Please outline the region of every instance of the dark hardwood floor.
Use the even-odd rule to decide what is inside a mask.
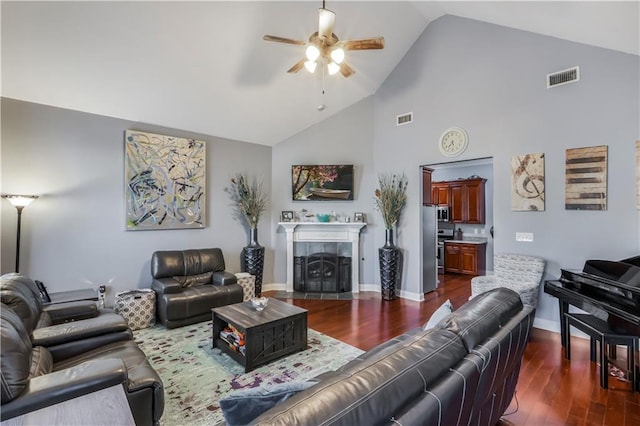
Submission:
[[[612,426],[631,425],[640,426],[640,393],[631,393],[629,383],[610,378],[608,391],[599,387],[598,366],[589,360],[589,345],[587,340],[576,337],[572,338],[572,360],[567,362],[561,347],[559,334],[534,328],[526,349],[515,398],[499,425],[503,426],[518,425],[608,425]],[[424,324],[435,310],[448,298],[456,309],[466,302],[470,294],[469,277],[457,275],[445,275],[443,284],[435,291],[427,294],[423,303],[399,299],[392,301],[382,301],[378,293],[368,293],[355,300],[318,300],[288,299],[288,302],[307,309],[309,327],[363,350],[368,350],[392,337]]]

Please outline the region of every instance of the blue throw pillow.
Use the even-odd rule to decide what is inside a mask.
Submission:
[[[264,412],[294,395],[318,383],[317,381],[299,381],[239,390],[219,400],[219,403],[228,426],[236,426],[247,425]]]
[[[449,299],[447,299],[432,315],[428,321],[423,325],[423,330],[427,330],[433,328],[438,323],[452,312],[453,312],[453,307]]]

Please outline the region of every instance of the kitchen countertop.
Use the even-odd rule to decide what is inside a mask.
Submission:
[[[466,239],[464,238],[461,240],[457,240],[453,239],[449,240],[444,240],[445,243],[456,243],[471,244],[475,244],[479,245],[488,243],[486,238],[470,238]]]

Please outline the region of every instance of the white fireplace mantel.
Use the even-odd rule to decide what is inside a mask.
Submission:
[[[353,293],[359,293],[359,262],[360,256],[359,249],[360,231],[367,224],[362,222],[278,222],[285,229],[287,241],[287,267],[286,292],[293,292],[294,287],[293,283],[294,271],[294,242],[346,242],[351,243],[351,255],[352,261],[351,274],[351,287]]]

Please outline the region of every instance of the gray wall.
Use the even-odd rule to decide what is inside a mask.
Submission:
[[[541,256],[547,260],[547,279],[559,276],[561,268],[581,268],[585,260],[591,258],[618,259],[639,253],[639,216],[635,202],[635,142],[640,137],[639,84],[639,57],[453,16],[444,16],[430,24],[402,61],[375,95],[374,116],[374,158],[376,170],[404,170],[410,173],[409,206],[400,233],[399,244],[407,250],[404,285],[409,292],[419,287],[419,240],[412,237],[419,224],[419,165],[446,161],[437,148],[438,137],[446,128],[456,125],[466,129],[470,137],[469,147],[460,159],[493,157],[494,193],[495,252],[514,252]],[[566,148],[609,145],[608,180],[608,210],[599,212],[564,210],[564,165]],[[545,152],[546,186],[546,210],[542,212],[512,212],[510,204],[510,162],[513,155]],[[575,66],[580,65],[581,81],[549,90],[545,86],[545,74]],[[556,300],[544,294],[537,312],[538,322],[553,326],[558,319]],[[394,121],[396,115],[408,111],[414,112],[414,124],[396,127]],[[535,241],[531,243],[515,242],[516,231],[533,232]],[[376,229],[376,246],[381,246],[384,237],[381,229]]]
[[[373,117],[373,98],[369,97],[290,138],[274,146],[272,163],[273,211],[274,222],[272,233],[275,255],[274,274],[276,283],[286,283],[286,236],[283,230],[276,224],[278,215],[282,210],[293,210],[297,212],[304,208],[314,213],[324,213],[334,211],[341,217],[348,215],[352,217],[354,212],[364,212],[369,223],[377,221],[373,198],[374,186],[376,182],[371,145],[373,138],[371,122]],[[354,200],[338,202],[321,201],[309,202],[292,201],[291,184],[291,167],[295,164],[354,164]],[[374,265],[377,260],[377,251],[368,225],[361,232],[361,240],[360,279],[362,284],[372,284],[377,281],[374,272]]]
[[[229,198],[223,190],[232,174],[243,171],[263,177],[266,190],[271,191],[271,148],[182,131],[2,98],[2,193],[40,193],[40,198],[24,209],[22,226],[21,272],[44,282],[52,292],[108,284],[110,292],[150,286],[150,256],[155,250],[219,247],[223,250],[228,271],[239,272],[240,250],[248,241],[248,234],[241,224],[233,219]],[[124,132],[127,128],[181,137],[195,138],[207,142],[207,224],[206,229],[153,231],[125,231],[124,210]],[[4,200],[1,204],[2,245],[1,266],[2,273],[14,271],[16,209]],[[261,221],[259,241],[268,248],[264,282],[271,282],[273,274],[270,227],[271,215],[268,211]]]
[[[384,228],[372,200],[379,172],[405,172],[409,178],[409,203],[399,227],[397,242],[405,251],[404,277],[401,294],[408,297],[420,296],[420,165],[445,162],[436,145],[442,130],[454,125],[464,127],[470,135],[470,147],[459,159],[493,157],[493,217],[496,230],[494,252],[515,252],[543,256],[548,262],[546,278],[559,277],[560,268],[580,268],[588,258],[618,259],[640,253],[640,219],[636,205],[634,140],[640,139],[640,57],[447,15],[431,23],[375,95],[270,148],[113,119],[8,100],[2,102],[2,192],[35,192],[46,195],[24,210],[23,270],[59,290],[106,282],[119,289],[148,285],[148,261],[153,249],[223,246],[231,270],[238,270],[240,248],[246,243],[246,232],[232,219],[224,189],[228,176],[238,169],[263,174],[274,189],[270,214],[263,219],[259,241],[267,247],[265,283],[285,281],[284,236],[276,224],[281,210],[335,211],[339,213],[366,212],[369,224],[363,234],[361,272],[363,284],[379,283],[376,249],[384,244]],[[128,128],[195,137],[208,141],[209,224],[206,230],[123,232],[123,131]],[[564,210],[564,161],[566,148],[609,145],[608,210],[599,212]],[[356,176],[356,199],[348,203],[292,203],[289,168],[296,163],[354,163]],[[512,212],[510,202],[510,163],[512,155],[545,152],[547,210],[543,212]],[[2,271],[12,270],[16,210],[2,202]],[[582,81],[550,90],[545,88],[545,74],[579,65]],[[542,295],[537,314],[538,324],[552,328],[558,324],[555,299]],[[396,115],[410,111],[415,115],[413,124],[395,127]],[[514,242],[515,232],[534,232],[534,243]]]

